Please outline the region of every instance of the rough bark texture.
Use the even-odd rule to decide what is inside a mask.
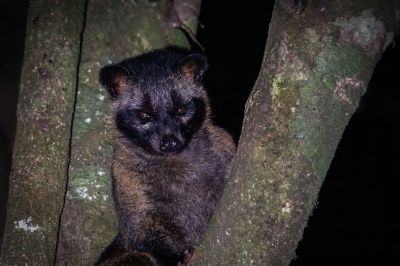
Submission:
[[[361,1],[311,1],[302,14],[298,15],[289,8],[289,1],[276,1],[272,19],[262,68],[255,86],[247,102],[245,119],[236,160],[224,196],[194,261],[194,265],[288,265],[295,254],[296,247],[317,200],[318,193],[345,127],[365,90],[376,62],[397,31],[400,17],[399,1],[386,1],[383,6],[380,1]]]
[[[58,224],[64,199],[64,193],[66,184],[69,149],[70,130],[75,93],[80,33],[83,25],[83,2],[78,0],[68,1],[56,1],[41,0],[32,2],[29,13],[25,49],[25,57],[22,72],[17,115],[18,126],[16,134],[9,194],[7,219],[0,262],[1,265],[50,265],[54,263],[55,251],[55,244],[57,240]]]
[[[110,98],[106,91],[98,84],[98,72],[101,66],[170,44],[188,45],[185,36],[176,27],[183,23],[194,31],[197,23],[196,14],[199,9],[200,1],[113,1],[92,0],[88,1],[85,29],[83,37],[81,58],[79,70],[79,80],[72,135],[71,154],[66,202],[62,215],[56,265],[93,265],[103,249],[111,242],[117,232],[117,224],[111,194],[111,182],[112,142],[108,128],[112,125],[109,112]]]

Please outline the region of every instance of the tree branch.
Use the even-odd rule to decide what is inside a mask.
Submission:
[[[399,28],[399,2],[387,1],[384,6],[378,1],[312,1],[299,16],[287,9],[287,0],[276,1],[270,25],[263,65],[256,83],[247,102],[245,118],[236,158],[231,176],[216,214],[194,261],[194,265],[288,265],[295,256],[296,247],[301,238],[309,216],[317,202],[318,193],[345,127],[365,90],[375,65]]]

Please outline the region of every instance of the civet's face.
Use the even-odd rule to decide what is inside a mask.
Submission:
[[[192,138],[194,133],[200,128],[206,116],[207,100],[201,81],[202,76],[207,66],[204,56],[195,54],[166,59],[167,63],[163,67],[162,56],[155,52],[124,61],[119,64],[105,66],[100,72],[100,81],[109,91],[114,100],[116,125],[118,129],[127,138],[147,152],[154,154],[164,155],[180,153],[185,148]]]

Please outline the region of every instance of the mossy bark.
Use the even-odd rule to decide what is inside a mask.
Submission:
[[[387,45],[392,41],[393,34],[399,31],[400,8],[398,1],[386,1],[384,6],[378,1],[308,1],[309,5],[300,15],[290,9],[289,1],[276,1],[270,26],[265,54],[260,74],[246,105],[245,119],[239,144],[237,155],[227,187],[203,243],[193,260],[194,265],[288,265],[295,256],[296,246],[301,238],[309,216],[316,204],[319,191],[342,134],[361,97],[365,91],[373,69]]]
[[[182,32],[176,29],[182,22],[195,32],[197,22],[196,15],[200,6],[200,1],[112,1],[90,0],[87,7],[86,26],[83,34],[81,60],[79,70],[79,80],[76,105],[73,123],[71,150],[71,159],[69,167],[68,190],[64,209],[62,215],[56,265],[93,265],[102,251],[112,240],[116,234],[117,228],[117,222],[114,212],[111,190],[112,140],[108,130],[112,126],[109,109],[111,98],[98,82],[98,71],[104,65],[137,55],[150,50],[172,44],[184,46],[188,44]]]
[[[0,265],[50,265],[54,263],[59,220],[63,204],[67,175],[70,135],[70,130],[76,86],[76,76],[79,54],[79,45],[84,16],[84,5],[82,1],[57,1],[40,0],[31,2],[27,23],[27,30],[25,46],[25,54],[22,72],[17,114],[17,128],[13,158],[5,233],[2,245]]]

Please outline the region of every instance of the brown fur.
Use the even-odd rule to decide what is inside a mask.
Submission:
[[[193,248],[199,244],[200,238],[210,217],[202,217],[206,219],[198,230],[201,232],[193,232],[193,228],[185,228],[184,234],[178,236],[172,235],[162,222],[163,216],[154,216],[154,206],[161,203],[155,202],[146,195],[145,191],[149,191],[154,189],[153,184],[146,182],[146,175],[158,175],[170,180],[168,188],[163,188],[184,201],[185,205],[188,195],[193,202],[200,203],[207,199],[207,188],[212,187],[217,190],[215,197],[217,197],[210,202],[209,213],[212,213],[223,189],[224,183],[223,177],[212,183],[206,184],[200,179],[195,179],[195,181],[188,180],[186,176],[199,176],[203,172],[208,172],[211,161],[206,163],[198,158],[192,158],[183,153],[173,157],[154,161],[150,163],[140,155],[134,152],[129,148],[130,144],[124,139],[117,138],[115,149],[115,157],[113,167],[113,176],[114,196],[117,211],[119,217],[123,217],[130,215],[138,216],[133,221],[128,216],[126,224],[120,224],[120,230],[119,234],[123,240],[125,250],[131,250],[135,248],[130,246],[131,242],[141,242],[146,241],[147,232],[157,230],[164,233],[170,237],[176,252],[183,252],[189,248]],[[211,142],[210,149],[210,153],[221,156],[226,155],[231,156],[230,161],[235,150],[235,146],[230,135],[223,130],[213,125],[207,121],[202,129],[209,133]],[[224,166],[225,168],[224,172],[228,174],[230,167],[230,162]],[[135,230],[130,226],[135,224],[141,230]],[[186,235],[186,239],[182,239],[182,235]],[[189,208],[188,212],[193,211]]]

